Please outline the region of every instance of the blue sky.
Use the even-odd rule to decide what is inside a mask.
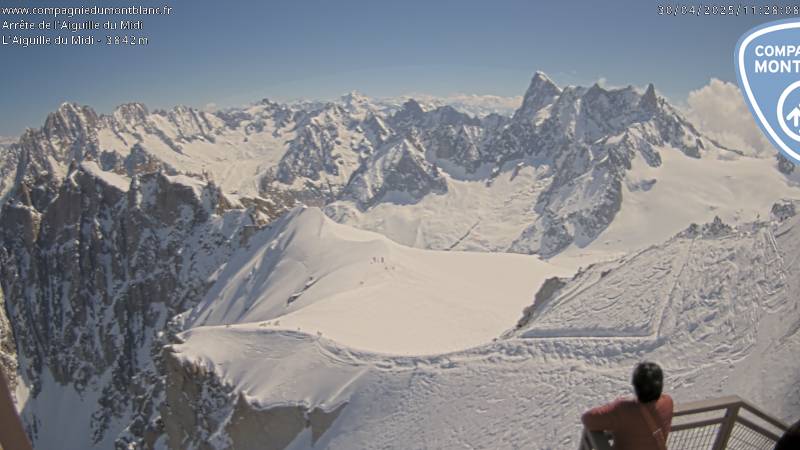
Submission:
[[[194,0],[121,2],[97,0],[0,1],[0,6],[63,6],[135,4],[160,6],[166,3],[175,8],[171,17],[143,18],[150,45],[136,48],[0,48],[0,135],[16,135],[27,127],[39,127],[48,113],[65,100],[93,106],[98,112],[110,112],[115,105],[130,101],[142,101],[152,108],[184,104],[201,107],[211,102],[221,106],[248,103],[266,97],[281,100],[300,98],[331,98],[355,89],[370,96],[391,96],[410,93],[441,95],[469,93],[509,96],[522,95],[534,70],[543,70],[560,84],[589,84],[602,77],[611,85],[655,83],[659,91],[676,101],[684,100],[689,91],[704,86],[712,77],[735,82],[732,59],[733,47],[743,31],[776,17],[659,17],[656,2],[641,0],[543,2],[530,0],[407,0],[399,1],[363,0],[229,1]]]

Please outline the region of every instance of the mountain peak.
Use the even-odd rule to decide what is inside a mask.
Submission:
[[[640,107],[647,111],[655,111],[658,106],[658,101],[653,83],[650,83],[647,88],[640,101]]]
[[[124,123],[133,125],[143,123],[146,121],[146,116],[150,113],[144,104],[135,102],[120,104],[113,112],[113,116],[118,120]]]
[[[548,76],[545,72],[538,70],[536,70],[532,78],[532,82],[537,81],[541,81],[548,82],[554,85],[556,85],[555,84]]]
[[[83,130],[93,127],[97,123],[98,117],[95,111],[89,107],[70,102],[63,102],[55,112],[49,114],[46,119],[43,130],[48,137],[56,135],[64,136],[69,135],[75,136],[83,133]]]
[[[408,122],[412,122],[419,119],[424,116],[424,111],[419,103],[411,98],[404,102],[401,109],[396,112],[392,118],[395,122],[399,122],[403,123]]]
[[[51,122],[60,120],[63,121],[69,121],[73,122],[76,121],[89,120],[93,121],[96,120],[97,116],[95,112],[91,107],[82,105],[72,102],[63,102],[56,111],[48,115],[47,121]]]
[[[341,96],[341,100],[346,103],[362,103],[368,101],[368,97],[357,91],[353,90]]]
[[[58,113],[68,112],[77,110],[81,108],[81,106],[74,102],[65,101],[60,104],[57,110]]]
[[[525,118],[532,118],[535,113],[544,107],[552,103],[561,92],[561,90],[547,75],[540,71],[536,71],[532,78],[529,86],[524,96],[522,105],[514,114],[514,119]]]
[[[415,99],[411,98],[410,97],[403,105],[403,109],[407,111],[415,114],[422,113],[424,112],[421,106]]]
[[[342,95],[337,103],[338,104],[347,111],[351,113],[357,112],[365,109],[369,109],[370,103],[370,99],[366,96],[355,90],[343,95]]]

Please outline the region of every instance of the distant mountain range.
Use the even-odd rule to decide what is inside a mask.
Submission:
[[[394,106],[351,93],[334,102],[304,102],[284,105],[265,100],[247,107],[209,113],[185,107],[150,112],[143,104],[124,104],[105,117],[86,107],[66,103],[49,117],[41,130],[28,130],[0,161],[0,194],[6,196],[17,181],[31,188],[45,184],[55,188],[67,173],[71,162],[92,159],[103,169],[128,177],[155,170],[213,181],[232,200],[265,206],[265,221],[297,203],[330,205],[325,211],[337,220],[380,231],[405,244],[430,248],[520,252],[554,256],[573,244],[581,248],[591,244],[608,228],[633,193],[653,189],[651,202],[657,206],[661,181],[668,184],[677,164],[690,165],[700,172],[753,179],[741,171],[763,163],[705,137],[650,86],[642,93],[633,88],[558,87],[545,75],[537,72],[514,115],[471,116],[447,105],[426,109],[413,99]],[[656,241],[676,232],[690,220],[709,220],[713,215],[746,216],[764,212],[769,199],[790,195],[798,181],[791,165],[782,165],[771,186],[737,211],[725,211],[729,188],[712,179],[707,183],[721,198],[687,199],[693,209],[707,208],[703,216],[684,218]],[[455,212],[469,210],[474,217],[461,224],[441,225],[453,214],[435,200],[457,197],[464,189],[480,201],[472,204],[460,198]],[[386,230],[376,224],[404,216],[391,211],[391,205],[417,206],[416,222]],[[677,153],[709,164],[663,163]],[[735,158],[740,164],[719,164]]]
[[[400,104],[351,93],[334,102],[278,103],[264,100],[245,107],[210,112],[179,106],[165,112],[131,102],[104,116],[87,107],[65,102],[40,128],[27,130],[17,141],[0,147],[0,274],[5,316],[0,314],[0,355],[6,367],[18,367],[17,396],[37,448],[191,448],[207,441],[224,448],[234,434],[263,427],[263,417],[246,413],[260,406],[220,376],[218,356],[179,347],[202,328],[230,343],[224,327],[245,325],[240,344],[258,335],[260,321],[274,331],[282,320],[302,330],[265,336],[267,343],[314,352],[312,329],[329,330],[334,339],[382,343],[371,332],[330,319],[359,309],[373,297],[358,281],[397,293],[418,288],[419,300],[430,301],[443,330],[422,336],[444,337],[477,327],[475,318],[496,313],[473,338],[442,339],[432,351],[457,351],[461,341],[474,345],[515,326],[507,308],[519,308],[520,328],[505,337],[606,336],[611,328],[635,337],[653,330],[648,314],[664,299],[655,297],[628,328],[615,322],[574,325],[579,307],[566,293],[590,278],[545,283],[541,280],[668,241],[670,249],[684,250],[689,238],[674,238],[692,224],[712,221],[763,230],[792,217],[800,191],[800,174],[784,161],[748,156],[706,137],[649,85],[647,89],[559,86],[537,72],[514,114],[467,114],[463,108],[409,99]],[[316,422],[315,441],[329,426],[340,406],[305,398],[306,391],[257,384],[249,387],[267,390],[273,406],[282,402],[298,433]],[[523,275],[530,265],[532,285],[511,283],[495,295],[509,297],[500,309],[484,308],[482,291],[457,283],[465,273],[501,277],[503,271],[479,270],[482,263]],[[541,285],[558,292],[560,301],[522,313]],[[284,381],[320,365],[311,357],[276,378]],[[244,423],[235,431],[220,431],[229,425],[234,404]],[[417,364],[414,359],[389,359],[393,368]],[[338,356],[351,351],[339,344],[322,347]],[[406,314],[398,298],[376,314],[394,308]],[[647,273],[645,267],[621,264],[626,271]],[[447,256],[422,250],[471,251]],[[448,356],[428,359],[447,369]],[[616,299],[613,285],[602,292],[609,299]],[[408,330],[421,322],[409,313]],[[501,344],[486,353],[513,351]],[[386,250],[404,261],[388,263]],[[674,273],[679,256],[663,270]],[[349,387],[332,383],[343,397]],[[606,277],[592,268],[592,280]],[[514,255],[486,255],[481,252],[518,253]],[[562,301],[567,309],[550,310]],[[321,247],[306,244],[319,238]],[[329,245],[326,255],[314,253]]]

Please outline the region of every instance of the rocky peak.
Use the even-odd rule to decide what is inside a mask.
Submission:
[[[486,129],[490,130],[494,130],[498,129],[509,122],[509,117],[496,113],[491,113],[481,118],[481,123]]]
[[[437,108],[425,114],[431,116],[431,121],[436,125],[462,126],[463,125],[473,125],[477,126],[480,125],[480,120],[472,117],[465,113],[459,111],[449,105],[445,105]]]
[[[595,102],[599,101],[608,102],[613,95],[614,90],[608,90],[602,87],[596,82],[584,92],[582,96],[582,99],[587,102]]]
[[[271,107],[280,106],[281,104],[270,99],[266,97],[262,99],[256,104]]]
[[[224,125],[223,121],[212,114],[208,113],[183,105],[178,105],[166,114],[167,118],[176,127],[176,133],[182,141],[191,141],[202,138],[210,142],[214,142],[214,131],[219,127]]]
[[[39,130],[28,129],[21,137],[16,149],[14,186],[19,187],[25,183],[30,190],[32,203],[38,209],[44,208],[51,200],[50,196],[65,174],[70,163],[75,160],[82,160],[85,155],[97,155],[99,146],[96,132],[101,122],[95,111],[86,106],[80,106],[73,103],[64,103],[54,112],[48,115],[43,126]],[[5,186],[5,190],[14,189],[10,186]]]
[[[352,91],[340,97],[340,102],[344,105],[346,109],[350,110],[352,109],[363,108],[369,105],[369,98],[356,91]]]
[[[402,123],[412,123],[421,119],[424,114],[424,111],[419,103],[415,99],[410,99],[405,102],[400,110],[396,112],[392,118],[393,122]]]
[[[82,106],[72,103],[63,103],[56,112],[49,114],[46,119],[41,131],[45,138],[49,140],[55,140],[54,144],[62,143],[69,143],[86,138],[96,126],[98,121],[98,116],[94,110],[87,106]]]
[[[526,92],[523,99],[523,103],[514,115],[514,120],[529,120],[542,108],[552,103],[561,94],[562,90],[545,74],[537,71],[534,75]]]
[[[141,103],[127,103],[118,106],[111,115],[120,123],[135,126],[145,123],[149,114],[147,107]]]
[[[398,202],[416,202],[429,193],[441,193],[447,190],[446,180],[441,175],[435,165],[425,159],[423,148],[413,133],[405,138],[396,138],[385,144],[377,152],[376,157],[366,162],[362,170],[355,174],[343,193],[345,197],[353,199],[363,211],[381,201]]]
[[[381,117],[370,112],[362,124],[362,128],[367,135],[367,137],[378,144],[382,144],[390,135],[390,131]]]
[[[277,126],[282,127],[289,123],[295,111],[287,105],[270,100],[265,98],[249,107],[241,109],[236,108],[224,109],[215,111],[213,115],[221,120],[230,128],[236,128],[245,120],[250,121],[257,120],[250,123],[251,131],[256,130],[260,131],[263,127],[257,124],[258,120],[272,118]]]
[[[640,109],[647,112],[656,112],[658,108],[658,99],[656,95],[654,86],[651,82],[647,88],[645,93],[641,97],[639,105]]]
[[[395,113],[390,119],[391,124],[401,130],[406,130],[413,128],[432,130],[443,127],[480,126],[481,120],[471,116],[448,105],[441,106],[429,111],[425,111],[417,101],[410,99],[403,104],[403,108]]]
[[[640,96],[632,86],[621,88],[606,89],[596,83],[582,95],[582,102],[591,107],[592,106],[607,110],[608,113],[614,116],[626,116],[633,113],[640,101]]]

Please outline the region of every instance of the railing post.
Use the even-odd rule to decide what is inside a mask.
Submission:
[[[587,433],[589,438],[588,440],[592,450],[612,450],[609,440],[610,438],[608,434],[601,432],[596,431],[592,432],[591,431]]]
[[[578,450],[592,450],[588,445],[588,434],[586,430],[584,429],[581,435],[579,446]]]
[[[714,450],[725,450],[726,448],[737,418],[739,410],[741,406],[741,402],[740,402],[728,407],[725,414],[724,419],[719,428],[716,439],[712,448]]]
[[[600,432],[591,432],[585,429],[584,429],[582,433],[579,448],[579,450],[613,450],[609,443],[609,437],[606,433]]]

